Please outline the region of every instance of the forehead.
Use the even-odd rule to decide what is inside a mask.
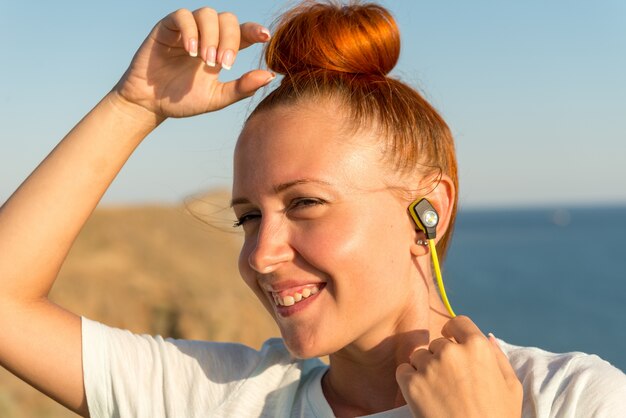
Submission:
[[[346,122],[344,112],[331,104],[306,103],[292,106],[281,106],[256,114],[249,120],[240,136],[235,150],[233,194],[250,193],[249,188],[260,189],[270,189],[276,184],[280,184],[304,178],[344,184],[356,187],[378,187],[382,184],[381,173],[381,149],[374,136],[362,128],[356,133]]]

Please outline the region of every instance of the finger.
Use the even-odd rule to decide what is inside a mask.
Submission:
[[[216,66],[217,47],[219,40],[219,26],[218,13],[213,9],[206,7],[193,11],[193,13],[199,32],[199,55],[206,64],[212,67]]]
[[[493,351],[496,357],[497,363],[502,374],[506,381],[510,384],[514,383],[516,384],[520,382],[517,376],[505,353],[501,349],[497,340],[491,332],[488,337],[492,347],[492,351]]]
[[[423,372],[426,368],[427,363],[433,358],[433,354],[428,350],[424,348],[422,348],[412,352],[409,358],[409,362],[412,367],[418,372]]]
[[[396,367],[396,380],[398,383],[402,392],[406,396],[408,395],[411,388],[415,388],[415,384],[421,377],[416,372],[416,371],[412,365],[408,363],[402,363]]]
[[[452,338],[461,344],[467,343],[471,339],[477,337],[486,338],[477,326],[468,317],[460,315],[448,321],[443,327],[441,331],[442,335],[447,338]]]
[[[268,29],[261,25],[253,22],[247,22],[240,25],[241,39],[239,49],[241,50],[248,47],[253,44],[258,43],[263,43],[269,41],[270,37],[271,37],[270,32]]]
[[[185,50],[193,57],[197,56],[198,48],[198,31],[195,20],[192,13],[186,9],[179,9],[166,17],[163,21],[164,26],[171,31],[178,31],[180,32],[182,44]]]
[[[430,342],[429,349],[429,351],[434,354],[438,354],[441,353],[444,348],[447,344],[454,344],[454,342],[453,342],[447,338],[438,338]]]
[[[260,88],[268,84],[275,78],[275,74],[264,70],[254,70],[243,75],[239,79],[228,82],[221,85],[221,95],[224,99],[224,107],[247,97],[251,96]]]
[[[413,416],[418,417],[427,416],[426,413],[416,401],[424,398],[423,391],[424,388],[428,388],[427,383],[417,373],[416,375],[414,368],[409,363],[401,363],[396,369],[396,380],[403,396],[409,406]]]
[[[396,379],[401,385],[399,386],[404,386],[415,372],[415,370],[411,364],[407,363],[401,363],[396,370]]]
[[[235,60],[236,54],[239,49],[241,35],[240,28],[237,17],[231,13],[220,13],[218,17],[219,21],[219,44],[217,52],[217,63],[221,64],[222,68],[229,70],[232,66]]]

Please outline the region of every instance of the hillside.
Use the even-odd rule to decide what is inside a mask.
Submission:
[[[191,339],[204,339],[220,341],[238,341],[257,347],[268,337],[279,335],[272,320],[240,278],[237,269],[237,256],[242,236],[231,228],[233,217],[228,208],[228,193],[214,192],[179,206],[165,206],[101,208],[96,210],[82,231],[66,261],[50,297],[73,312],[104,323],[136,332]],[[0,368],[0,417],[26,418],[31,417],[76,417]]]

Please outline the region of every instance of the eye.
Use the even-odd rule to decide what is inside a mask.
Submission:
[[[301,197],[303,198],[297,198],[292,200],[289,209],[303,209],[316,206],[322,205],[326,202],[324,200],[317,198]]]
[[[233,227],[237,228],[238,227],[244,226],[245,224],[258,218],[260,218],[261,214],[254,212],[250,212],[252,213],[246,213],[239,217],[237,219],[233,224]]]

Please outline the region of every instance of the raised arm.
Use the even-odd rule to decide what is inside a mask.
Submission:
[[[169,15],[157,24],[138,51],[125,74],[115,87],[55,148],[0,209],[0,364],[27,382],[64,405],[84,416],[88,416],[83,384],[80,317],[50,302],[47,296],[74,240],[106,190],[130,155],[146,136],[168,117],[185,117],[220,109],[250,95],[271,80],[273,74],[262,70],[252,71],[233,81],[224,84],[218,81],[219,70],[230,67],[238,51],[254,43],[267,41],[270,33],[261,26],[251,23],[239,25],[235,16],[204,8],[194,12],[179,10]]]

